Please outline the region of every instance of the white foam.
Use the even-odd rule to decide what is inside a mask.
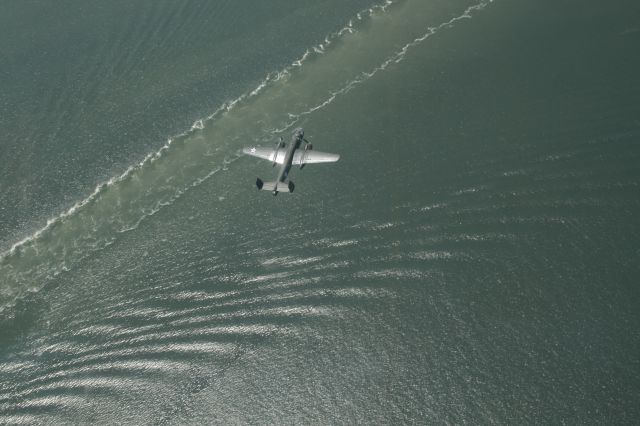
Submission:
[[[276,273],[270,274],[260,275],[246,279],[243,283],[254,283],[258,282],[269,281],[277,279],[285,278],[293,274],[293,272],[279,272],[281,273]]]
[[[17,404],[17,407],[22,408],[41,408],[43,409],[57,407],[77,407],[86,406],[86,397],[59,395],[52,395],[38,398],[36,398],[29,400],[23,401]]]
[[[200,130],[204,129],[203,119],[199,119],[194,122],[190,129],[192,131],[196,130]]]
[[[225,320],[242,318],[277,317],[295,315],[308,317],[309,316],[330,316],[336,312],[335,308],[312,305],[295,305],[293,306],[287,306],[270,308],[254,309],[250,311],[238,311],[218,313],[212,313],[179,319],[171,322],[171,326],[185,325],[209,324],[214,321],[223,319]]]
[[[140,162],[129,167],[123,173],[97,185],[91,194],[57,216],[47,220],[45,226],[14,244],[4,252],[0,253],[0,264],[20,249],[41,238],[44,233],[95,200],[110,187],[132,176],[140,169],[162,157],[171,147],[174,141],[193,132],[204,129],[206,121],[212,120],[234,108],[239,103],[260,93],[272,82],[287,78],[292,68],[300,66],[314,54],[319,55],[337,38],[354,31],[354,20],[350,20],[344,28],[325,37],[323,43],[306,50],[302,56],[280,71],[270,73],[252,90],[231,101],[224,102],[221,106],[205,119],[196,120],[188,130],[166,141],[160,149],[145,156]],[[338,90],[330,92],[326,99],[304,111],[297,114],[291,114],[291,120],[284,128],[273,130],[277,132],[285,131],[295,125],[301,118],[329,105],[339,96],[343,95],[385,69],[392,64],[400,62],[404,59],[408,51],[442,29],[450,27],[457,21],[470,18],[473,12],[483,9],[494,0],[487,0],[468,8],[459,16],[435,27],[428,27],[426,32],[401,48],[379,65],[368,72],[364,72]],[[133,224],[123,226],[118,232],[127,232],[137,228],[144,219],[155,214],[164,207],[171,204],[190,188],[178,189],[171,198],[157,202],[153,208],[142,212],[142,216]],[[379,12],[384,12],[394,1],[386,0],[385,2],[358,13],[356,20],[361,21],[366,17],[370,17]],[[217,169],[193,182],[190,187],[198,186],[221,169]],[[55,276],[69,268],[62,262],[47,275]],[[97,249],[115,243],[115,236],[99,242]],[[0,305],[0,311],[7,307]]]
[[[99,389],[103,389],[107,390],[111,389],[120,391],[127,388],[135,388],[142,384],[149,381],[138,377],[87,377],[85,378],[80,378],[61,380],[27,389],[16,394],[13,396],[18,396],[22,399],[28,398],[28,395],[45,391],[59,390],[64,391],[74,389],[83,388],[94,390]],[[119,365],[115,368],[121,368]]]
[[[356,245],[360,242],[359,241],[354,239],[350,239],[352,240],[342,240],[338,241],[328,244],[329,247],[342,247]]]
[[[281,128],[274,130],[274,134],[284,132],[296,125],[301,118],[327,106],[333,102],[339,96],[348,93],[354,88],[368,80],[380,72],[386,70],[392,63],[399,63],[403,61],[408,51],[443,29],[448,28],[458,21],[471,18],[474,11],[480,11],[495,0],[485,0],[487,1],[469,7],[460,15],[449,20],[435,27],[428,27],[426,32],[422,35],[416,38],[398,50],[378,66],[367,72],[362,72],[360,76],[349,82],[340,89],[330,93],[329,97],[320,103],[304,111],[297,114],[290,114],[294,119]],[[377,10],[385,11],[388,6],[394,2],[387,1],[384,6],[375,6],[367,10],[370,17]],[[337,35],[341,35],[345,32],[353,30],[349,25],[339,31]]]
[[[312,263],[319,262],[325,258],[320,256],[302,258],[294,256],[285,256],[283,257],[279,257],[267,259],[262,261],[261,264],[265,266],[273,265],[288,266],[297,266]]]
[[[75,362],[57,365],[65,368],[56,371],[48,373],[28,381],[24,384],[31,386],[41,382],[53,380],[56,383],[64,382],[71,376],[79,374],[94,374],[115,369],[120,369],[134,371],[146,371],[175,372],[188,369],[188,365],[182,362],[165,360],[151,360],[147,359],[141,360],[127,360],[107,361],[110,354],[104,354],[102,363],[95,365],[84,365],[77,367],[69,367],[77,363]],[[31,393],[29,389],[23,393]]]
[[[33,241],[38,239],[53,226],[94,200],[109,187],[127,178],[146,164],[157,160],[169,149],[174,140],[187,135],[194,131],[204,129],[206,121],[212,120],[221,114],[231,110],[240,102],[246,99],[257,95],[272,81],[277,81],[287,76],[291,67],[301,66],[304,61],[308,59],[312,50],[323,51],[326,46],[331,44],[332,40],[342,35],[342,30],[352,27],[354,21],[350,20],[348,25],[341,30],[326,36],[323,43],[306,50],[302,57],[294,61],[291,65],[280,71],[270,73],[259,83],[257,87],[233,100],[225,102],[211,114],[204,119],[196,120],[188,130],[168,139],[164,145],[156,151],[148,154],[138,163],[127,168],[121,175],[113,177],[105,182],[98,184],[92,193],[84,199],[74,204],[66,211],[61,213],[57,216],[47,220],[45,226],[28,236],[15,243],[5,252],[0,253],[0,261],[14,255],[18,249]],[[370,16],[377,10],[383,11],[394,2],[387,0],[382,4],[373,6],[367,10]],[[136,228],[139,223],[120,231],[124,232]],[[360,21],[363,12],[358,12]]]
[[[384,270],[362,271],[353,275],[358,278],[371,279],[383,278],[399,280],[406,279],[422,279],[425,277],[425,273],[423,271],[412,269],[382,269]]]
[[[449,259],[454,257],[453,253],[446,251],[421,251],[408,254],[408,258],[419,260],[436,260]]]
[[[466,188],[458,190],[453,193],[453,195],[457,196],[476,193],[483,190],[487,190],[487,187],[482,185],[481,186]]]
[[[387,222],[385,223],[378,224],[376,225],[371,228],[373,230],[378,231],[386,229],[394,228],[403,224],[402,222]]]
[[[58,375],[61,371],[67,371],[68,367],[76,365],[80,371],[89,372],[101,368],[101,364],[81,365],[83,364],[96,362],[100,363],[105,362],[115,357],[122,358],[148,354],[187,353],[191,352],[224,354],[234,351],[237,346],[231,343],[217,342],[189,343],[177,343],[170,340],[187,335],[194,336],[211,336],[230,333],[222,327],[215,331],[211,329],[206,330],[202,329],[185,331],[179,330],[147,334],[126,340],[110,343],[108,347],[96,346],[96,349],[101,349],[97,353],[82,355],[76,353],[76,357],[71,361],[59,364],[65,369],[50,374]],[[107,349],[117,344],[125,344],[133,346],[116,349]],[[142,344],[151,342],[151,344]]]
[[[327,46],[331,45],[335,39],[341,38],[345,35],[352,34],[356,31],[354,25],[354,20],[350,19],[345,26],[337,31],[326,36],[323,42],[317,45],[311,47],[311,49],[307,49],[303,55],[292,63],[291,65],[295,67],[300,67],[309,58],[312,51],[317,54],[323,54]],[[394,3],[392,0],[386,0],[384,3],[376,5],[357,13],[355,19],[358,21],[362,21],[366,18],[370,18],[377,12],[385,12],[390,5]]]
[[[412,209],[411,212],[417,211],[424,212],[436,209],[440,209],[445,208],[449,205],[446,203],[436,203],[428,205],[416,209]]]
[[[44,418],[46,417],[47,421],[51,423],[52,419],[51,414],[43,415],[41,417],[34,415],[28,414],[12,415],[8,415],[0,414],[0,423],[10,425],[19,425],[21,424],[30,425],[43,423]],[[2,404],[0,407],[0,412],[4,410],[8,411],[11,406],[7,404]]]
[[[0,365],[0,372],[5,373],[13,373],[27,369],[32,368],[36,365],[34,363],[27,361],[19,361],[17,362],[6,362]]]

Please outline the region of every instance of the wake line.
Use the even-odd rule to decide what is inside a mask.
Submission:
[[[469,7],[460,15],[453,18],[446,22],[434,27],[428,27],[427,32],[408,43],[392,55],[380,65],[374,68],[369,72],[362,72],[359,77],[350,81],[343,87],[335,91],[331,92],[329,97],[322,102],[304,111],[297,114],[289,113],[289,117],[294,119],[281,128],[270,131],[275,134],[284,132],[292,128],[299,122],[301,118],[326,107],[332,103],[336,98],[349,92],[354,88],[370,79],[380,72],[386,70],[392,63],[399,63],[403,61],[408,51],[423,42],[443,29],[450,28],[458,21],[472,18],[472,13],[484,9],[495,0],[487,0]]]
[[[154,207],[148,212],[144,212],[133,225],[114,231],[118,234],[123,234],[137,229],[143,221],[159,212],[163,208],[171,205],[186,193],[192,189],[197,187],[219,172],[225,169],[218,167],[202,177],[197,179],[185,188],[177,189],[174,195],[165,201],[158,201]],[[74,265],[91,256],[96,251],[105,249],[113,244],[117,241],[117,236],[112,236],[110,240],[88,247],[84,254],[78,255],[74,260]],[[62,260],[59,264],[57,268],[52,269],[45,277],[58,277],[62,272],[68,272],[71,270],[67,265],[66,260]],[[234,162],[243,156],[238,154],[233,158],[225,162],[225,166]],[[0,314],[8,306],[0,305]],[[38,255],[38,247],[34,246],[34,249]],[[39,232],[47,231],[45,228]]]
[[[120,235],[137,229],[143,221],[176,202],[184,194],[205,182],[241,157],[240,153],[224,158],[224,164],[213,165],[208,158],[231,148],[241,137],[272,139],[273,133],[286,131],[305,117],[330,105],[333,101],[392,65],[401,62],[409,51],[429,37],[484,8],[494,0],[486,0],[466,8],[462,14],[436,26],[429,26],[425,32],[423,19],[413,20],[409,33],[393,19],[371,20],[373,31],[363,32],[365,37],[347,37],[359,31],[352,20],[341,30],[326,37],[323,43],[306,51],[302,57],[277,73],[270,73],[256,88],[232,101],[224,103],[207,118],[195,121],[189,130],[167,141],[158,151],[151,153],[121,174],[98,186],[91,195],[54,219],[48,220],[45,227],[14,245],[0,256],[1,295],[0,314],[26,291],[38,291],[53,278],[75,266],[84,259],[118,241]],[[415,2],[398,9],[399,18],[415,16],[416,8],[421,12],[421,3]],[[386,12],[392,1],[388,0],[382,5],[368,9],[358,18],[371,17],[378,11]],[[298,62],[307,61],[315,57],[314,66],[299,68]],[[326,50],[326,46],[342,38],[344,43],[337,48]],[[215,138],[226,143],[216,145],[211,143]],[[268,89],[271,96],[257,96]],[[246,122],[257,123],[252,127],[246,127]],[[345,66],[336,69],[336,61]],[[357,56],[363,46],[364,55]]]
[[[121,173],[98,185],[88,196],[57,216],[47,220],[45,226],[14,244],[0,255],[0,315],[9,308],[27,291],[37,292],[47,283],[62,273],[69,271],[89,256],[112,245],[120,239],[119,235],[135,230],[146,219],[174,203],[187,192],[203,183],[241,157],[238,153],[232,159],[224,158],[224,164],[209,170],[207,158],[229,144],[224,144],[217,148],[211,145],[209,136],[218,137],[222,140],[234,140],[238,134],[225,126],[227,114],[240,106],[254,105],[245,101],[256,97],[268,88],[273,88],[276,84],[286,86],[293,70],[297,70],[306,61],[324,54],[328,46],[350,34],[357,32],[354,22],[363,21],[379,12],[385,12],[395,1],[388,0],[360,12],[343,28],[326,36],[323,42],[306,50],[302,56],[280,71],[270,73],[253,89],[230,101],[225,102],[208,116],[195,121],[189,129],[167,140],[164,145]],[[177,140],[188,149],[174,149]],[[178,166],[183,172],[176,176],[172,171]],[[220,133],[215,131],[218,126],[223,126]],[[229,123],[233,123],[234,118],[230,116]],[[206,125],[211,120],[214,126]]]
[[[212,113],[205,118],[196,120],[188,130],[168,139],[164,145],[156,151],[147,155],[138,163],[126,169],[123,173],[97,185],[92,193],[84,199],[76,203],[66,211],[53,218],[47,220],[46,225],[31,235],[15,243],[7,250],[0,254],[0,264],[22,247],[28,243],[38,239],[53,226],[75,213],[94,200],[108,188],[126,179],[147,164],[152,163],[162,157],[176,139],[185,137],[205,127],[204,123],[212,120],[223,114],[232,110],[238,103],[258,95],[272,82],[280,81],[288,76],[293,68],[301,66],[310,57],[312,52],[318,54],[323,54],[326,48],[336,40],[346,34],[351,34],[355,31],[353,20],[349,20],[346,26],[341,29],[326,36],[323,42],[305,51],[303,55],[282,70],[270,73],[259,83],[257,87],[233,100],[225,102]],[[377,4],[357,13],[356,17],[357,21],[363,21],[379,11],[385,12],[396,0],[386,0],[381,4]]]

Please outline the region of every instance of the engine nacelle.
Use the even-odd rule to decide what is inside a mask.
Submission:
[[[274,160],[272,164],[272,167],[275,167],[277,163],[278,154],[280,149],[285,147],[285,143],[281,138],[280,142],[276,143],[274,156]]]
[[[305,165],[306,164],[304,161],[306,158],[306,151],[311,150],[312,150],[313,147],[311,143],[306,143],[305,145],[304,152],[302,156],[301,164],[300,164],[299,168],[302,169]]]

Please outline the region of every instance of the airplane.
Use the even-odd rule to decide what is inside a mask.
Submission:
[[[337,162],[341,156],[337,154],[326,153],[312,150],[312,144],[307,141],[304,137],[304,130],[298,127],[294,132],[288,148],[282,139],[276,144],[275,148],[257,147],[247,147],[243,148],[243,153],[252,156],[267,160],[273,162],[273,167],[277,164],[281,165],[276,181],[268,182],[264,182],[258,177],[256,181],[256,185],[259,190],[264,190],[271,191],[275,197],[279,192],[288,193],[293,192],[295,185],[291,180],[287,181],[288,175],[292,166],[295,165],[301,169],[307,164]],[[303,149],[300,148],[303,141],[305,144]]]

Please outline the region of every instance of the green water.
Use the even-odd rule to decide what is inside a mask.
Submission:
[[[0,418],[7,423],[207,423],[632,424],[637,422],[640,387],[638,317],[639,160],[638,7],[630,2],[613,5],[495,0],[491,3],[402,1],[363,14],[324,5],[300,7],[300,13],[342,16],[341,25],[316,23],[320,36],[280,55],[281,67],[258,61],[265,70],[257,79],[239,75],[235,83],[247,87],[232,97],[212,91],[211,109],[197,84],[184,82],[202,103],[190,112],[202,121],[181,135],[142,119],[139,129],[159,132],[144,150],[123,142],[119,149],[135,159],[93,192],[92,180],[82,180],[90,196],[76,199],[77,205],[40,228],[9,241],[1,262],[3,311],[0,377]],[[271,144],[300,125],[316,149],[341,154],[340,162],[291,171],[297,192],[273,197],[254,188],[255,177],[270,178],[276,173],[269,163],[240,155],[242,145]],[[164,89],[159,67],[141,73]],[[163,91],[156,101],[169,111],[171,97]],[[181,15],[162,9],[154,22]],[[80,160],[76,166],[89,174],[96,168]],[[233,16],[241,8],[228,3],[225,10]],[[256,23],[271,22],[255,9]],[[200,56],[196,47],[183,53],[187,57]],[[101,162],[101,151],[94,151],[92,162]],[[23,187],[5,180],[15,193]]]

